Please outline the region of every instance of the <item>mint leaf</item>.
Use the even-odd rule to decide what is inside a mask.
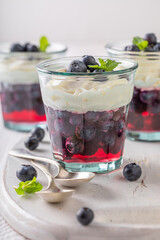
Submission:
[[[90,68],[99,69],[100,69],[104,70],[108,72],[109,71],[113,71],[115,67],[116,68],[120,63],[121,65],[121,62],[117,62],[113,60],[109,59],[106,60],[106,61],[100,58],[99,59],[100,66],[98,65],[89,65]]]
[[[48,46],[50,45],[48,41],[47,37],[43,36],[40,38],[39,44],[40,42],[40,44],[39,48],[41,52],[45,52]]]
[[[19,187],[14,189],[16,190],[14,191],[16,191],[18,195],[24,195],[26,193],[34,193],[42,190],[43,188],[41,184],[37,182],[36,181],[36,177],[34,177],[33,180],[24,182],[20,182],[19,185]]]
[[[148,45],[148,41],[147,41],[140,37],[134,37],[132,41],[133,44],[137,46],[140,50],[142,50],[146,49]]]

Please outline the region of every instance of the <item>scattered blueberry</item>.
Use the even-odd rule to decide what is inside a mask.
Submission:
[[[85,64],[82,62],[78,60],[75,60],[71,62],[68,68],[67,72],[79,72],[83,73],[87,72],[87,68]]]
[[[76,137],[68,137],[66,140],[66,147],[69,152],[73,154],[81,154],[83,152],[84,148],[84,146],[83,141],[78,140]]]
[[[149,33],[145,34],[145,35],[144,39],[147,40],[149,45],[155,45],[157,41],[156,35],[153,33]]]
[[[24,47],[20,44],[19,43],[15,43],[14,45],[13,43],[10,49],[11,52],[23,52],[24,51]]]
[[[123,170],[123,174],[126,179],[130,181],[135,181],[140,178],[141,174],[142,174],[142,170],[141,170],[140,166],[135,163],[131,163],[127,165],[126,165]]]
[[[44,129],[40,128],[41,127],[35,127],[37,128],[33,129],[32,134],[32,136],[38,137],[36,138],[40,141],[42,141],[43,137],[44,139],[45,133]]]
[[[84,207],[78,210],[76,215],[79,222],[83,225],[87,225],[91,223],[94,217],[94,215],[93,211],[89,208]]]
[[[125,47],[125,51],[134,51],[139,52],[141,50],[135,45],[129,45]]]
[[[37,137],[33,136],[34,137],[28,137],[30,138],[26,139],[24,143],[26,148],[28,148],[30,150],[34,150],[38,147],[39,143],[39,141]]]
[[[37,177],[37,172],[35,168],[33,166],[29,165],[23,165],[16,171],[16,175],[19,180],[24,182],[27,181],[31,180],[35,177]]]
[[[88,70],[90,70],[90,72],[93,72],[94,70],[94,68],[89,68],[88,65],[99,65],[96,61],[94,57],[92,56],[86,55],[85,54],[82,58],[83,63],[85,64]]]

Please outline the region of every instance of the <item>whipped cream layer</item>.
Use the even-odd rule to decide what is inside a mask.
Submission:
[[[160,88],[160,60],[147,60],[145,59],[146,57],[142,59],[138,58],[135,57],[134,60],[138,62],[138,66],[139,65],[135,75],[135,86],[141,88]]]
[[[19,59],[15,57],[11,57],[7,58],[0,59],[0,82],[8,82],[12,84],[27,84],[38,83],[38,75],[36,70],[35,67],[40,61],[40,60]]]
[[[73,112],[84,113],[88,111],[106,111],[115,109],[123,106],[128,104],[131,100],[133,92],[133,83],[129,83],[126,78],[118,79],[117,76],[110,76],[108,80],[103,82],[99,81],[85,80],[59,80],[53,79],[49,81],[46,85],[42,86],[42,94],[45,105],[49,106],[56,110],[64,110]]]

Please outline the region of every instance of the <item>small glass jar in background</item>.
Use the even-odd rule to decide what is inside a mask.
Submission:
[[[106,45],[106,49],[108,54],[112,57],[124,57],[133,59],[138,62],[138,68],[135,77],[135,86],[132,100],[130,105],[128,117],[127,137],[132,140],[155,141],[160,141],[160,52],[144,52],[124,51],[125,46],[132,44],[128,41],[124,42],[110,44]]]
[[[1,95],[1,103],[3,119],[5,127],[15,130],[20,131],[30,131],[34,127],[38,125],[44,126],[46,122],[46,118],[43,104],[42,100],[37,71],[36,71],[35,67],[40,61],[52,58],[56,58],[64,56],[67,49],[64,45],[53,43],[48,47],[46,52],[10,52],[11,43],[2,43],[0,46],[0,73]]]
[[[42,97],[45,107],[46,114],[52,149],[54,159],[58,161],[63,167],[69,171],[86,171],[100,173],[105,173],[120,168],[123,160],[122,158],[124,146],[126,125],[126,118],[128,110],[128,105],[132,99],[134,84],[134,76],[138,64],[131,60],[119,59],[111,59],[121,63],[119,69],[111,72],[91,73],[74,73],[65,71],[72,60],[81,60],[81,57],[63,58],[55,60],[51,60],[40,63],[37,67],[39,75]],[[103,57],[99,57],[105,60],[107,60]],[[98,61],[98,56],[95,60]]]

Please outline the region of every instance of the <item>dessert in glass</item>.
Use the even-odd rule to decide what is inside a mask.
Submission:
[[[107,59],[107,57],[95,57],[87,56],[77,57],[63,58],[55,60],[51,60],[40,63],[37,67],[39,75],[41,89],[43,102],[44,102],[53,155],[54,159],[58,161],[63,167],[69,171],[86,171],[100,173],[105,173],[120,168],[121,164],[125,138],[126,122],[126,118],[128,110],[128,105],[132,97],[134,85],[134,77],[137,65],[134,61],[121,59]]]
[[[20,131],[30,131],[34,127],[38,125],[42,126],[46,125],[46,118],[43,104],[41,94],[38,77],[35,67],[40,61],[51,58],[63,56],[66,51],[66,47],[60,44],[55,43],[51,44],[47,48],[45,52],[40,51],[37,46],[30,43],[22,44],[0,43],[0,75],[1,97],[1,101],[2,113],[5,127],[15,130]]]
[[[135,76],[135,86],[132,100],[129,108],[128,119],[127,133],[127,137],[132,140],[155,141],[160,141],[160,43],[158,43],[155,34],[151,33],[150,34],[146,34],[144,38],[137,37],[133,38],[133,42],[129,41],[126,41],[118,43],[108,44],[106,47],[108,52],[110,56],[115,57],[125,57],[133,59],[138,62],[139,66]]]

